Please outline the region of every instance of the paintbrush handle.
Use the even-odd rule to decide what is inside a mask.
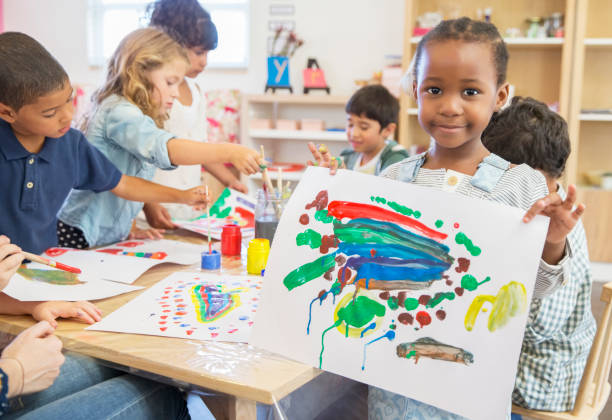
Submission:
[[[58,262],[42,257],[38,255],[27,252],[23,252],[26,259],[62,270],[74,273],[81,273],[81,270],[77,268],[69,266],[65,264]]]

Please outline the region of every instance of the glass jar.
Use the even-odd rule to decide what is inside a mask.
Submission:
[[[255,238],[264,238],[269,240],[271,245],[281,216],[288,199],[287,197],[282,198],[272,194],[260,188],[257,192],[257,200],[255,210]]]

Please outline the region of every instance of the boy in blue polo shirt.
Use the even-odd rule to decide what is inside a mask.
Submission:
[[[179,191],[136,178],[122,175],[110,161],[89,143],[79,131],[69,128],[73,115],[72,92],[68,77],[61,65],[36,41],[27,35],[18,33],[2,33],[0,37],[0,179],[4,182],[0,192],[0,235],[6,235],[23,250],[38,253],[57,244],[57,213],[71,189],[90,189],[94,191],[111,191],[122,198],[141,201],[162,201],[195,204],[205,203],[205,195],[201,187],[185,191]],[[11,418],[29,413],[35,418],[84,418],[94,412],[101,418],[143,418],[188,419],[185,403],[176,389],[97,365],[93,359],[68,355],[56,386],[10,405],[8,414]],[[56,317],[73,318],[90,323],[100,320],[100,311],[90,302],[20,302],[0,292],[0,314],[31,314],[36,320],[47,320],[54,327]],[[78,397],[79,391],[88,387],[98,403],[83,404],[89,397]],[[24,378],[33,373],[25,371]]]
[[[100,192],[109,190],[119,197],[129,200],[147,202],[175,202],[187,204],[201,204],[206,202],[202,186],[184,191],[166,187],[135,177],[122,175],[106,157],[90,144],[81,132],[70,128],[73,114],[72,88],[65,70],[38,42],[25,34],[8,32],[0,35],[0,179],[6,180],[0,192],[0,234],[5,234],[24,250],[37,254],[57,244],[57,213],[72,189]]]

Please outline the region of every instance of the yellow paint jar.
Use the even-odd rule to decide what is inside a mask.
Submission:
[[[250,241],[247,250],[247,272],[250,274],[261,275],[261,271],[265,269],[270,249],[269,240],[264,238],[257,238]]]

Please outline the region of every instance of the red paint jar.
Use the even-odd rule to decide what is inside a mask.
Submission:
[[[221,247],[222,255],[228,255],[228,256],[241,254],[241,230],[239,226],[234,224],[227,224],[222,227],[221,242]]]

